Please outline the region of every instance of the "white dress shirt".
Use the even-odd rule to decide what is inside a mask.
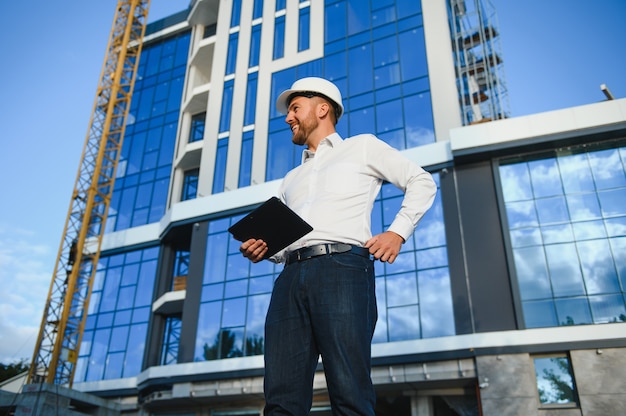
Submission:
[[[436,193],[436,185],[428,172],[409,160],[397,150],[369,133],[343,140],[337,132],[320,141],[316,152],[303,150],[302,164],[288,173],[281,184],[279,198],[313,227],[311,232],[274,256],[272,260],[279,262],[284,261],[285,254],[297,249],[317,244],[338,242],[361,246],[371,238],[371,211],[383,181],[389,182],[403,191],[405,195],[400,209],[388,230],[397,233],[406,241],[412,234],[420,219],[432,204]]]

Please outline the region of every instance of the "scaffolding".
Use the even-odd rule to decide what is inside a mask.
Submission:
[[[449,13],[458,91],[463,123],[465,125],[480,123],[509,117],[509,112],[508,96],[504,78],[503,62],[499,38],[497,17],[494,9],[489,0],[449,0]]]

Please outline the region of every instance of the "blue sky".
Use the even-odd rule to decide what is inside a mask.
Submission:
[[[0,3],[0,102],[0,283],[4,291],[0,301],[0,363],[9,363],[24,358],[30,361],[36,339],[76,176],[117,0],[66,0],[62,2],[34,0],[30,1],[5,1]],[[599,85],[606,83],[616,98],[626,98],[626,0],[491,0],[498,13],[506,80],[512,117],[604,101]],[[151,0],[149,22],[186,8],[190,0]]]

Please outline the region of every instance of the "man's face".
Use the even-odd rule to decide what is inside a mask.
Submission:
[[[305,145],[310,135],[318,126],[318,121],[315,115],[315,108],[316,98],[310,98],[298,96],[291,100],[285,121],[290,125],[292,133],[292,143],[299,145]]]

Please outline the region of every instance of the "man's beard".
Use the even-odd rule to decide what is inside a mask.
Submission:
[[[297,131],[293,134],[292,138],[292,142],[297,145],[304,145],[306,142],[308,137],[318,126],[318,122],[316,118],[309,115],[307,118],[301,121],[297,125]]]

